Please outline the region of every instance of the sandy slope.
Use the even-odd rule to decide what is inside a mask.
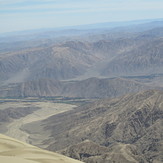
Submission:
[[[80,161],[74,160],[64,156],[58,154],[43,150],[40,149],[31,145],[24,143],[14,139],[0,134],[0,162],[3,163],[42,163],[80,163]]]

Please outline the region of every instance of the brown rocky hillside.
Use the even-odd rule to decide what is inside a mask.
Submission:
[[[163,102],[163,91],[155,91],[151,90],[134,94],[130,94],[117,99],[107,100],[100,100],[92,104],[85,105],[74,110],[53,116],[43,121],[26,125],[23,129],[24,129],[31,134],[31,141],[34,145],[34,139],[37,139],[37,131],[50,133],[51,137],[46,137],[42,144],[49,144],[48,150],[56,151],[61,150],[65,155],[80,159],[89,163],[120,162],[163,162],[163,148],[162,144],[163,136]]]

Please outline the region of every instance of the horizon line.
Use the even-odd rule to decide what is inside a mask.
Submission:
[[[71,25],[55,27],[39,28],[34,28],[22,30],[18,30],[7,32],[0,32],[1,37],[3,35],[7,35],[11,34],[11,35],[15,33],[31,32],[34,31],[32,32],[39,31],[37,32],[41,31],[46,30],[44,31],[51,30],[72,30],[70,29],[75,30],[80,30],[95,29],[110,28],[108,27],[100,27],[92,28],[88,27],[84,29],[76,29],[82,27],[83,27],[103,24],[112,23],[132,23],[137,22],[139,24],[143,23],[147,23],[155,21],[163,21],[163,17],[159,18],[155,18],[139,19],[123,20],[116,21],[112,21],[98,22],[93,23],[89,24],[83,24]],[[121,27],[121,25],[117,25],[118,26],[111,27],[113,28],[117,27]],[[129,25],[133,25],[135,24],[131,24]],[[122,26],[126,26],[124,25],[122,25]]]

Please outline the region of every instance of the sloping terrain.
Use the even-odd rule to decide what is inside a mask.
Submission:
[[[36,81],[33,81],[15,84],[10,84],[10,86],[5,86],[0,88],[0,97],[42,97],[63,96],[68,97],[87,98],[98,98],[115,97],[123,95],[127,93],[136,92],[148,89],[153,87],[149,86],[136,81],[127,79],[119,78],[107,79],[89,78],[89,79],[78,81],[59,81],[44,79]]]
[[[40,149],[31,145],[29,145],[27,144],[14,139],[0,134],[0,162],[5,163],[44,163],[80,163],[80,161],[74,160],[59,154],[54,153]]]
[[[145,163],[147,162],[143,157],[142,155],[135,146],[130,144],[126,144],[118,143],[114,145],[109,148],[102,146],[101,146],[90,141],[87,140],[83,142],[69,147],[64,150],[58,151],[61,153],[70,157],[75,158],[79,160],[83,160],[84,162],[91,163],[97,163],[95,162],[102,163],[125,163],[138,163],[142,162]]]
[[[5,83],[13,83],[26,81],[31,80],[37,80],[41,78],[49,78],[57,80],[64,79],[74,78],[82,75],[95,64],[107,58],[109,59],[113,54],[115,55],[117,51],[121,48],[123,48],[124,42],[118,43],[119,41],[112,42],[103,40],[95,43],[89,43],[86,41],[82,42],[80,41],[68,41],[68,42],[55,45],[50,45],[47,47],[32,48],[28,48],[24,50],[20,50],[13,52],[0,53],[1,58],[0,59],[0,80]],[[117,50],[118,44],[120,46]],[[126,46],[131,46],[130,44]]]
[[[107,100],[100,100],[92,104],[82,106],[74,110],[53,116],[43,121],[25,125],[23,129],[30,133],[31,141],[34,145],[37,138],[36,134],[38,129],[40,133],[45,131],[51,133],[49,137],[45,137],[41,144],[36,144],[41,147],[44,144],[49,144],[48,149],[54,151],[61,150],[66,155],[93,163],[97,161],[101,163],[111,160],[111,162],[144,162],[159,162],[163,161],[163,148],[162,144],[163,138],[163,91],[153,91],[151,90],[134,94],[130,94],[117,99]],[[85,142],[82,141],[88,140],[94,143]],[[103,149],[103,152],[97,149]]]
[[[57,33],[57,31],[47,32],[38,32],[36,35],[27,33],[18,37],[14,35],[7,38],[1,36],[0,55],[0,131],[2,133],[45,149],[58,152],[67,156],[89,163],[163,163],[163,91],[161,91],[163,84],[163,20],[158,22],[139,24],[111,29],[105,28],[85,31],[79,30],[64,30]],[[27,145],[29,148],[23,150],[22,145],[17,146],[18,140],[15,145],[10,138],[0,135],[0,162],[11,162],[12,158],[16,162],[30,163],[34,162],[47,163],[55,162],[54,155],[49,153],[45,156],[40,149]],[[77,106],[64,103],[63,99],[67,99],[78,100],[81,105]],[[63,161],[68,162],[65,159],[57,155],[56,162]],[[89,103],[89,98],[93,102],[96,98],[104,100],[98,100],[93,103]],[[85,99],[87,99],[88,103],[85,105]]]
[[[127,52],[126,52],[115,58],[110,62],[109,61],[107,66],[103,68],[102,74],[105,75],[113,74],[117,75],[121,74],[126,75],[140,75],[149,74],[154,73],[152,74],[162,73],[163,69],[163,38],[161,37],[162,38],[151,40],[153,41],[146,42],[142,45],[136,48],[132,49]]]
[[[159,27],[160,28],[155,27],[154,29],[147,31],[142,31],[135,33],[130,32],[127,36],[124,35],[120,37],[114,37],[114,35],[121,35],[119,31],[115,32],[112,37],[108,37],[106,30],[104,34],[98,32],[94,37],[98,38],[100,39],[90,40],[70,37],[70,40],[66,40],[61,42],[53,43],[47,43],[47,45],[41,46],[21,48],[15,49],[8,51],[4,51],[0,52],[0,84],[6,85],[10,83],[24,82],[34,80],[39,80],[43,78],[49,78],[55,80],[80,79],[84,79],[92,77],[102,77],[100,76],[110,77],[132,75],[141,75],[154,73],[158,73],[162,72],[163,68],[162,61],[163,28]]]
[[[21,127],[26,124],[33,122],[42,120],[47,118],[53,115],[61,113],[72,109],[77,106],[74,105],[61,103],[53,103],[53,101],[48,101],[44,99],[40,100],[32,98],[28,99],[15,99],[15,101],[5,101],[0,103],[0,132],[4,134],[25,142],[30,143],[29,138],[30,134],[25,132],[26,131],[21,130]],[[40,138],[39,137],[38,142],[43,139],[45,135],[49,135],[49,133],[47,132],[40,135],[38,131],[38,134],[37,134]],[[34,141],[37,142],[37,140]]]
[[[7,80],[7,82],[17,82],[22,80],[23,81],[42,78],[64,79],[71,78],[77,75],[79,75],[89,66],[90,62],[94,62],[95,58],[85,54],[87,54],[87,53],[67,47],[60,47],[59,45],[56,47],[40,48],[36,48],[24,50],[8,53],[0,54],[1,58],[0,63],[0,72],[1,80]]]

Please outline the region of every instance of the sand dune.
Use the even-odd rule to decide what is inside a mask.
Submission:
[[[43,150],[28,144],[22,142],[6,136],[0,134],[0,162],[5,163],[44,163],[80,163],[80,161],[74,160],[70,158],[63,156],[59,154]]]

